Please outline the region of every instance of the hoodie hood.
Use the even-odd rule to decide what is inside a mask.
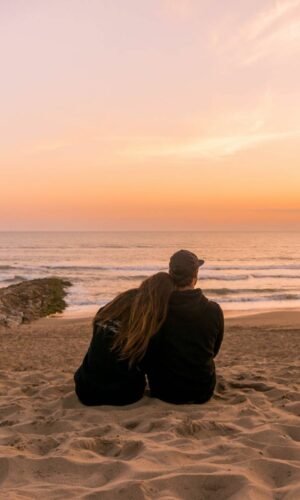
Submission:
[[[206,309],[208,305],[209,301],[204,295],[201,289],[194,289],[192,290],[178,291],[174,291],[171,295],[169,303],[169,314],[182,320],[189,321],[198,319],[203,314]]]

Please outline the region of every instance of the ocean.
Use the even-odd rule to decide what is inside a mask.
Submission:
[[[300,306],[300,233],[207,232],[19,232],[0,232],[0,286],[4,287],[28,279],[56,276],[69,279],[73,284],[67,296],[68,307],[65,314],[94,312],[121,291],[138,286],[140,282],[148,276],[161,270],[167,270],[170,256],[179,249],[189,249],[205,260],[205,265],[200,269],[198,285],[208,297],[220,303],[224,309],[229,311],[294,308]]]

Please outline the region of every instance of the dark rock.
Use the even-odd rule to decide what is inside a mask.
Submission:
[[[59,278],[49,278],[30,280],[4,288],[0,288],[0,325],[6,326],[10,326],[23,323],[27,323],[33,320],[59,312],[63,311],[67,305],[64,299],[66,295],[66,288],[72,285],[69,281]]]

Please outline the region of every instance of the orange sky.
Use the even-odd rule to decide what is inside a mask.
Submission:
[[[220,2],[216,0],[154,0],[148,3],[137,0],[98,1],[64,0],[3,0],[0,4],[0,53],[1,57],[0,112],[0,230],[64,229],[114,230],[167,229],[207,230],[212,229],[300,229],[300,0],[269,1],[253,0]]]

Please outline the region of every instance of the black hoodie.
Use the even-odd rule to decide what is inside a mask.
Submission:
[[[205,402],[212,396],[215,384],[215,369],[214,358],[218,353],[223,339],[224,323],[222,309],[217,303],[207,299],[199,288],[194,290],[180,291],[173,292],[170,299],[168,315],[161,329],[151,340],[144,362],[152,396],[174,403],[195,402]]]
[[[129,368],[128,360],[119,360],[119,354],[114,350],[112,350],[112,342],[117,330],[119,326],[117,322],[111,321],[103,324],[95,323],[93,329],[93,334],[89,348],[80,366],[77,370],[74,376],[76,394],[82,403],[88,405],[126,405],[134,402],[140,399],[143,395],[145,384],[145,374],[136,366]]]

